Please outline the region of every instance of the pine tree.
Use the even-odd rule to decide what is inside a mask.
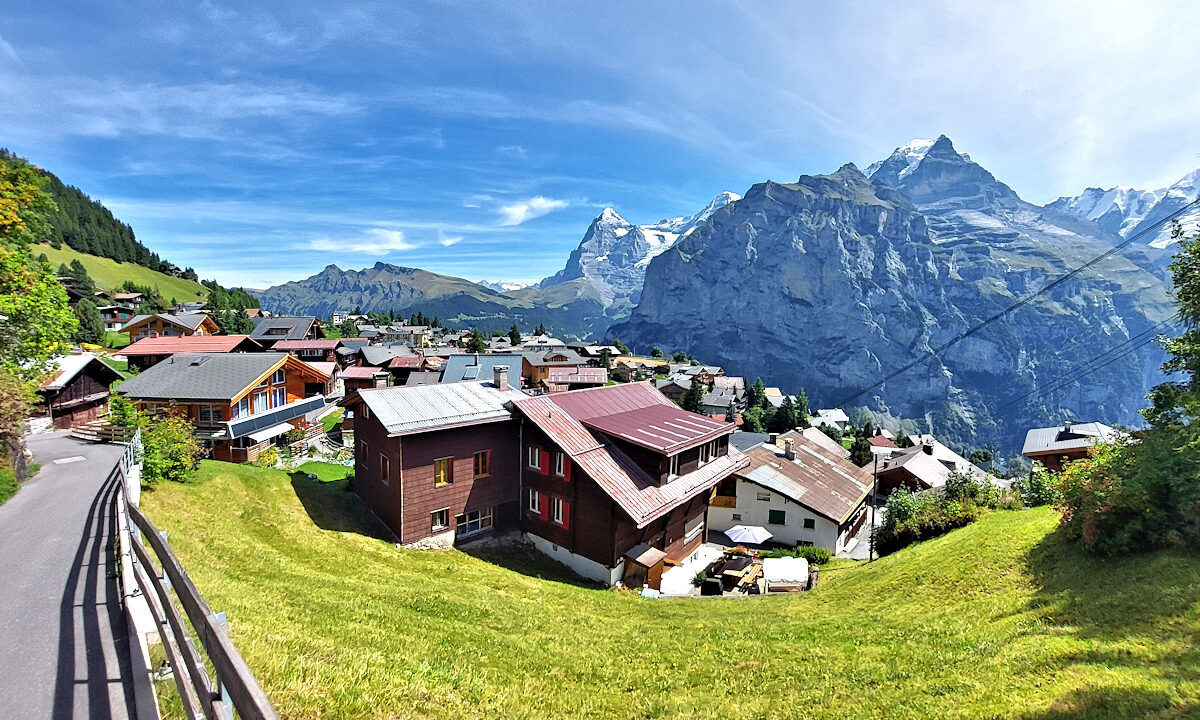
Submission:
[[[732,402],[727,410],[724,418],[726,422],[731,424],[736,423],[736,413]]]
[[[681,400],[681,408],[687,411],[698,413],[703,410],[704,385],[697,381],[693,380],[690,387],[685,393]]]
[[[74,311],[79,324],[78,329],[75,334],[76,341],[82,343],[89,343],[99,345],[103,343],[105,330],[105,326],[96,305],[89,299],[83,298],[76,305]]]
[[[871,446],[865,437],[860,434],[853,442],[850,448],[850,460],[860,467],[866,466],[872,462],[873,454],[871,450]]]

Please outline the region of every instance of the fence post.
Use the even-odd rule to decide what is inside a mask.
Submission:
[[[161,572],[161,578],[165,588],[169,591],[172,589],[171,582],[164,565]],[[168,531],[160,529],[158,533],[165,544],[168,540]]]
[[[218,691],[218,695],[222,704],[232,718],[232,700],[221,677],[221,673],[216,671]],[[224,634],[228,635],[228,629],[227,616],[225,610],[214,614],[216,623]]]

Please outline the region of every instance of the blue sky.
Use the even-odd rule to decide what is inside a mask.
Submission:
[[[224,283],[260,287],[313,274],[329,263],[353,269],[382,260],[475,279],[537,280],[559,270],[591,220],[607,204],[635,223],[693,213],[723,189],[741,193],[754,182],[831,171],[850,160],[862,167],[910,139],[942,133],[1030,201],[1043,202],[1093,186],[1162,187],[1200,165],[1200,47],[1194,40],[1200,5],[1148,3],[837,3],[483,3],[279,4],[132,2],[100,10],[92,3],[22,3],[0,16],[0,142],[110,206],[154,251]]]

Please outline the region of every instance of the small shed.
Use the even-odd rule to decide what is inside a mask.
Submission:
[[[665,552],[646,543],[642,543],[630,549],[624,554],[625,566],[622,582],[628,587],[637,588],[644,585],[656,590],[660,590],[664,561],[666,557]]]

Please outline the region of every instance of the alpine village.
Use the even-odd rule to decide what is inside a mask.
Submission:
[[[586,145],[610,131],[580,119],[576,135],[502,139],[526,121],[516,107],[449,110],[463,99],[444,89],[404,111],[492,118],[494,128],[441,126],[432,138],[380,127],[379,162],[421,174],[478,172],[479,192],[461,201],[462,223],[385,224],[350,237],[316,205],[306,217],[315,234],[259,231],[285,212],[268,186],[196,209],[145,184],[199,182],[173,153],[244,112],[259,120],[275,111],[231,98],[240,80],[234,71],[176,128],[153,129],[145,149],[121,144],[111,177],[17,125],[0,162],[0,591],[0,681],[7,718],[1165,718],[1200,716],[1200,169],[1160,189],[1096,188],[1035,204],[982,166],[986,161],[1032,187],[1041,177],[990,145],[963,153],[947,135],[903,142],[872,163],[828,162],[859,142],[819,136],[823,151],[786,155],[818,172],[785,183],[756,177],[742,193],[698,191],[693,177],[651,201],[672,214],[651,223],[645,205],[537,195],[505,206],[499,164],[417,159],[489,132],[506,166],[575,151],[601,165],[616,158]],[[271,177],[214,152],[227,186],[277,183],[279,193],[329,192],[366,151],[327,139],[323,176]],[[560,83],[542,62],[585,62],[537,40],[524,61],[492,48],[491,32],[446,41],[506,79],[519,67]],[[293,41],[314,32],[358,61],[400,41],[346,16],[354,32],[287,21],[276,50],[300,64]],[[0,28],[0,62],[34,73],[35,48]],[[241,18],[258,38],[268,15],[202,7],[230,35]],[[423,247],[455,259],[435,271],[391,262]],[[580,38],[579,7],[561,7],[540,20]],[[277,94],[252,101],[292,107],[301,86],[281,78]],[[268,49],[229,46],[228,62],[267,63]],[[468,280],[450,273],[461,263],[520,280]],[[263,136],[264,168],[291,156]],[[584,207],[574,228],[538,224]],[[326,84],[325,69],[296,65],[295,76]],[[596,176],[593,200],[622,187]],[[779,31],[728,19],[750,37]],[[630,177],[650,172],[629,146]],[[661,72],[699,72],[657,56]],[[701,132],[685,112],[671,132]],[[302,111],[326,115],[332,94]],[[338,255],[355,270],[311,259]],[[505,42],[526,42],[501,24]]]

